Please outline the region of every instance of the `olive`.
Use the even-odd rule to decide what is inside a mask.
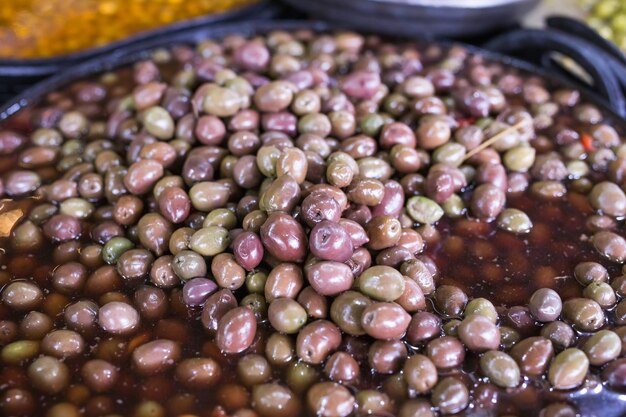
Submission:
[[[589,360],[582,350],[574,348],[569,348],[558,354],[551,363],[548,374],[548,379],[551,385],[557,389],[570,389],[581,385],[586,377],[589,365]]]
[[[514,345],[510,352],[510,354],[517,362],[522,373],[531,376],[538,376],[543,374],[546,370],[554,354],[554,348],[550,340],[540,336],[535,337],[530,337],[523,340]]]
[[[530,232],[533,226],[533,224],[528,215],[520,210],[513,208],[505,208],[500,214],[497,219],[498,226],[502,229],[517,234],[525,234]]]
[[[404,365],[403,370],[404,377],[409,389],[416,391],[419,394],[427,394],[435,386],[438,380],[437,369],[431,360],[426,356],[419,354],[409,356]]]
[[[361,325],[361,318],[366,307],[373,303],[370,299],[362,294],[354,291],[347,291],[338,295],[332,302],[330,310],[330,316],[333,322],[345,333],[355,336],[364,335],[365,331]]]
[[[312,386],[307,393],[306,397],[308,406],[311,412],[315,415],[323,417],[346,417],[352,414],[356,403],[355,399],[348,389],[342,385],[332,382],[321,382]]]
[[[433,390],[431,397],[431,401],[434,406],[439,408],[440,412],[445,415],[455,414],[465,409],[469,403],[469,392],[465,384],[455,377],[451,376],[440,380]]]
[[[597,366],[601,366],[615,359],[620,355],[622,348],[622,342],[619,336],[615,332],[608,330],[600,330],[587,339],[582,348],[588,358],[591,365]]]
[[[573,298],[564,302],[562,311],[564,319],[580,330],[585,331],[594,331],[602,327],[605,322],[605,316],[599,304],[595,301],[583,298]]]
[[[391,301],[395,300],[401,296],[405,289],[405,281],[402,275],[396,269],[386,266],[373,266],[362,273],[357,280],[357,284],[361,292],[366,295],[377,300],[384,301]]]
[[[255,385],[252,390],[252,404],[254,409],[263,417],[295,417],[301,414],[301,403],[297,396],[288,388],[276,383],[267,383],[265,384]]]
[[[278,331],[285,333],[295,333],[307,322],[307,311],[297,302],[289,298],[279,298],[272,301],[269,306],[268,313],[268,317],[271,325]]]
[[[531,313],[538,320],[542,322],[550,322],[555,320],[560,316],[562,307],[561,299],[557,292],[548,288],[543,288],[534,292],[529,301],[529,309]]]
[[[422,196],[416,196],[409,199],[406,204],[406,209],[411,218],[419,223],[428,224],[436,223],[444,214],[443,209],[434,201]]]
[[[473,351],[479,352],[487,350],[494,350],[498,348],[500,344],[500,333],[494,322],[482,315],[471,315],[463,320],[459,325],[458,330],[458,334],[460,339],[467,348]]]
[[[488,377],[491,382],[498,386],[506,388],[511,388],[517,386],[520,382],[520,370],[517,364],[513,358],[507,354],[503,352],[491,350],[483,354],[480,359],[480,368],[484,375]]]

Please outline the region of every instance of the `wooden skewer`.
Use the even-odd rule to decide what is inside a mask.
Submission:
[[[9,237],[13,228],[22,217],[24,213],[21,209],[14,209],[1,214],[0,215],[0,237]]]
[[[513,131],[518,129],[523,126],[530,122],[523,120],[516,124],[508,127],[480,144],[480,145],[470,151],[466,155],[462,160],[465,161],[502,138]]]

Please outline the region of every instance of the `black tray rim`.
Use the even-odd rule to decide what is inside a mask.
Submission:
[[[440,16],[401,17],[374,12],[370,13],[359,10],[343,10],[339,8],[332,8],[320,2],[313,6],[300,7],[302,11],[319,19],[326,20],[336,25],[343,26],[349,25],[363,31],[374,30],[387,36],[412,37],[419,34],[427,38],[435,40],[447,37],[476,36],[511,26],[517,21],[515,15],[509,15],[505,18],[486,17],[485,21],[493,22],[486,26],[477,24],[476,17],[464,18],[450,16],[443,20]],[[282,0],[287,4],[294,5],[299,0]]]
[[[233,34],[252,36],[276,30],[311,30],[315,32],[322,32],[336,30],[353,30],[353,28],[343,24],[339,25],[324,21],[314,20],[249,20],[241,22],[225,22],[208,26],[192,28],[176,32],[166,37],[151,38],[141,42],[136,42],[117,49],[111,53],[97,57],[67,68],[48,78],[35,84],[0,106],[0,122],[7,119],[24,108],[39,101],[47,94],[72,82],[145,59],[156,49],[185,44],[194,44],[207,39],[217,39]],[[396,36],[398,40],[430,42],[444,46],[461,45],[471,53],[480,55],[490,60],[542,77],[551,82],[580,91],[585,99],[601,108],[613,121],[619,123],[626,131],[626,120],[618,115],[595,93],[589,88],[574,83],[561,75],[549,71],[526,61],[458,41],[438,39],[434,40],[427,36]]]

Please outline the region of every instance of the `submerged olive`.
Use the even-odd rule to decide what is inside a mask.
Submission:
[[[505,388],[511,388],[517,386],[520,382],[520,370],[516,362],[508,354],[498,351],[492,350],[483,354],[480,360],[480,367],[482,372],[496,385]]]
[[[404,365],[403,370],[404,378],[409,388],[410,389],[415,391],[419,394],[427,394],[436,384],[438,379],[437,374],[437,369],[431,360],[426,356],[419,354],[409,356]]]
[[[297,302],[289,298],[278,298],[270,303],[268,311],[268,316],[270,324],[278,331],[285,333],[295,333],[306,323],[307,317],[307,311]]]
[[[548,376],[549,381],[554,388],[559,389],[570,389],[579,386],[584,380],[587,374],[589,363],[587,356],[581,350],[574,348],[570,348],[563,351],[556,356],[550,366]]]
[[[512,208],[505,208],[500,214],[497,219],[497,224],[502,229],[517,234],[526,234],[533,228],[533,224],[528,215],[520,210]]]
[[[348,389],[341,385],[333,382],[320,382],[311,387],[307,394],[307,403],[311,412],[315,415],[322,417],[346,417],[351,415],[356,404],[355,398]]]
[[[573,298],[564,302],[562,312],[564,319],[580,330],[585,331],[594,331],[602,327],[605,322],[605,316],[603,311],[599,304],[595,301],[583,298]]]
[[[589,338],[584,344],[582,349],[586,354],[591,365],[597,366],[601,366],[617,358],[620,354],[622,350],[622,342],[619,336],[615,332],[608,330],[600,330]]]
[[[330,312],[330,316],[333,322],[345,333],[355,336],[364,335],[365,331],[361,325],[361,317],[365,308],[373,302],[369,298],[362,294],[354,291],[346,291],[337,296],[331,304]]]

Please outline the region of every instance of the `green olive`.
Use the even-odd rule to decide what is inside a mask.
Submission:
[[[168,111],[162,107],[158,106],[154,106],[144,110],[142,117],[144,126],[147,131],[156,138],[164,140],[171,139],[174,133],[175,127],[174,121]]]
[[[39,342],[30,340],[19,340],[4,346],[0,352],[0,358],[5,365],[17,365],[24,361],[35,357],[39,352]]]
[[[500,228],[515,234],[525,234],[530,232],[533,226],[533,224],[528,215],[520,210],[513,208],[505,208],[500,214],[497,219],[497,223]]]
[[[255,293],[264,294],[265,285],[267,280],[267,274],[261,270],[257,272],[252,272],[247,275],[245,284],[247,289],[250,293]]]
[[[229,230],[234,228],[237,223],[237,218],[234,212],[228,209],[224,208],[219,208],[211,211],[207,214],[203,223],[203,227],[216,226],[222,227]]]
[[[376,137],[380,132],[384,124],[384,120],[382,116],[378,114],[374,113],[373,114],[369,114],[363,117],[360,122],[360,127],[362,132],[366,135]]]
[[[480,367],[482,372],[496,385],[505,388],[512,388],[518,385],[521,378],[520,370],[514,359],[504,352],[496,351],[488,351],[480,358]]]
[[[549,368],[548,377],[549,381],[554,388],[559,389],[570,389],[581,385],[585,378],[589,367],[589,360],[583,351],[575,348],[570,348],[563,351],[556,356]]]
[[[484,298],[476,298],[469,301],[465,307],[464,313],[466,317],[476,314],[481,315],[486,317],[495,324],[497,322],[498,316],[497,312],[493,304],[488,300]]]
[[[532,166],[535,160],[536,151],[533,147],[527,146],[517,146],[506,151],[503,158],[503,162],[506,168],[512,171],[525,172]]]
[[[437,148],[433,153],[432,156],[433,163],[442,163],[451,166],[457,167],[461,165],[465,157],[466,153],[466,148],[462,145],[458,143],[454,142],[449,142]]]
[[[443,216],[444,212],[442,208],[434,201],[426,197],[420,196],[414,196],[409,199],[406,204],[406,208],[409,215],[413,220],[423,224],[431,224],[435,223]]]
[[[125,237],[121,237],[117,236],[110,239],[104,246],[102,252],[102,257],[104,261],[108,264],[112,265],[116,263],[120,256],[125,252],[129,250],[134,248],[134,243]]]
[[[190,240],[189,245],[190,249],[204,256],[213,256],[218,254],[224,252],[230,243],[230,237],[229,232],[226,228],[218,226],[210,226],[208,227],[204,227],[193,234]]]
[[[456,194],[452,194],[441,206],[446,216],[452,218],[457,218],[461,217],[465,214],[466,210],[465,204],[460,196]]]

